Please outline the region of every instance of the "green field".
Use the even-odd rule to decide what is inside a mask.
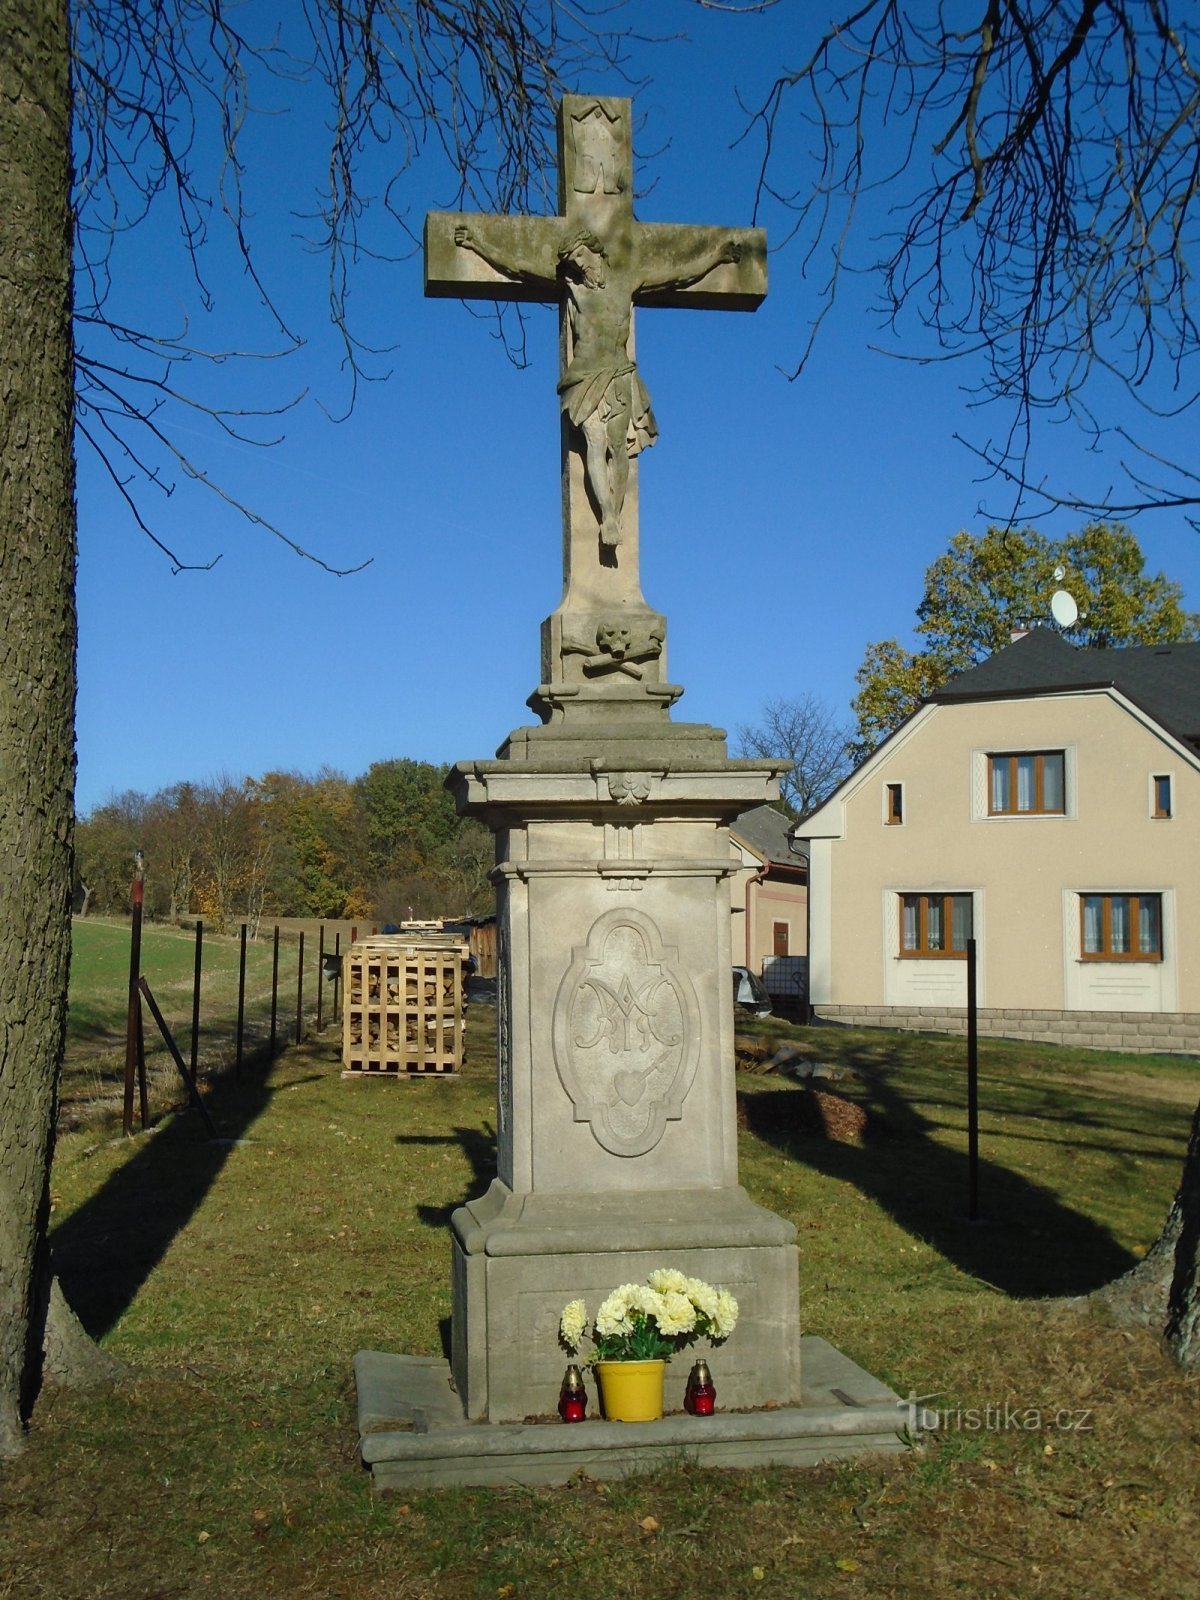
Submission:
[[[343,1082],[331,1037],[286,1052],[270,1067],[214,1082],[208,1099],[228,1143],[209,1145],[193,1112],[167,1118],[152,1135],[122,1141],[83,1129],[61,1137],[53,1184],[54,1246],[64,1286],[88,1327],[131,1371],[116,1390],[42,1397],[27,1450],[0,1486],[0,1596],[47,1600],[196,1595],[498,1600],[583,1594],[620,1597],[853,1596],[1175,1600],[1200,1588],[1200,1379],[1179,1374],[1151,1334],[1123,1329],[1050,1298],[1085,1294],[1137,1260],[1155,1237],[1178,1180],[1198,1077],[1196,1064],[999,1044],[981,1046],[983,1227],[966,1223],[964,1047],[944,1039],[756,1024],[855,1075],[825,1087],[866,1117],[866,1135],[846,1143],[819,1133],[821,1103],[796,1083],[740,1072],[742,1178],[753,1197],[792,1219],[800,1232],[802,1321],[905,1393],[932,1396],[947,1426],[924,1450],[827,1469],[708,1473],[688,1466],[602,1487],[584,1479],[558,1490],[416,1492],[404,1499],[374,1497],[355,1455],[351,1359],[360,1347],[438,1354],[450,1308],[447,1220],[455,1205],[484,1189],[494,1169],[494,1014],[481,1006],[470,1023],[468,1068],[451,1082]],[[1025,1421],[973,1428],[963,1418],[999,1416],[1006,1405]]]
[[[76,919],[73,928],[68,1038],[61,1097],[62,1119],[66,1126],[110,1119],[118,1106],[123,1088],[131,929],[128,919]],[[240,939],[204,930],[198,1068],[205,1076],[226,1070],[234,1062]],[[196,936],[191,931],[147,923],[143,928],[141,968],[186,1061],[190,1062]],[[269,1039],[273,946],[269,928],[247,946],[244,1053]],[[143,1019],[152,1102],[158,1110],[177,1101],[182,1086],[148,1010]],[[281,940],[276,1034],[282,1038],[295,1029],[299,945],[292,939]],[[306,943],[304,985],[306,1013],[311,1017],[316,1005],[317,947],[315,940]]]

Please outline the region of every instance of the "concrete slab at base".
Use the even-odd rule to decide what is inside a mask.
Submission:
[[[547,1486],[565,1483],[579,1473],[599,1479],[637,1475],[675,1464],[745,1468],[769,1465],[802,1466],[873,1452],[897,1452],[907,1449],[922,1420],[912,1406],[820,1337],[808,1336],[800,1340],[804,1385],[801,1405],[699,1418],[681,1412],[651,1423],[625,1424],[592,1419],[582,1423],[467,1423],[444,1360],[363,1351],[354,1357],[361,1455],[377,1489],[405,1490],[441,1486]]]

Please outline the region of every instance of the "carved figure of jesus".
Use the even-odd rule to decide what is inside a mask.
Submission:
[[[638,293],[686,288],[700,281],[720,265],[741,260],[742,246],[730,237],[686,273],[670,266],[629,270],[597,234],[578,228],[565,236],[557,251],[557,277],[568,304],[569,360],[558,385],[563,410],[582,439],[586,483],[598,515],[601,545],[612,549],[622,541],[622,521],[631,459],[656,441],[658,431],[645,385],[628,350],[633,302]],[[455,246],[469,250],[510,279],[542,285],[545,271],[535,262],[500,258],[464,224],[454,228]]]

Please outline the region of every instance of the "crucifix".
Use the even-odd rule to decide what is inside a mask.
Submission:
[[[543,680],[534,701],[548,718],[571,700],[651,699],[665,706],[682,691],[665,683],[665,620],[650,609],[641,593],[638,566],[637,455],[657,439],[658,427],[634,353],[633,306],[754,310],[766,294],[765,236],[762,230],[642,223],[633,218],[631,101],[569,94],[559,111],[559,215],[547,217],[429,213],[425,228],[425,291],[428,296],[552,303],[559,306],[563,481],[563,600],[543,629]]]

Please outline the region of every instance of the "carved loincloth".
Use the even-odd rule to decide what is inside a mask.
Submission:
[[[627,430],[627,448],[631,458],[652,445],[658,437],[658,430],[647,391],[634,362],[630,360],[620,365],[583,368],[574,362],[558,386],[562,407],[575,427],[581,427],[586,419],[595,413],[603,423],[624,407],[612,399],[612,387],[619,379],[628,375],[630,379],[629,420]]]

